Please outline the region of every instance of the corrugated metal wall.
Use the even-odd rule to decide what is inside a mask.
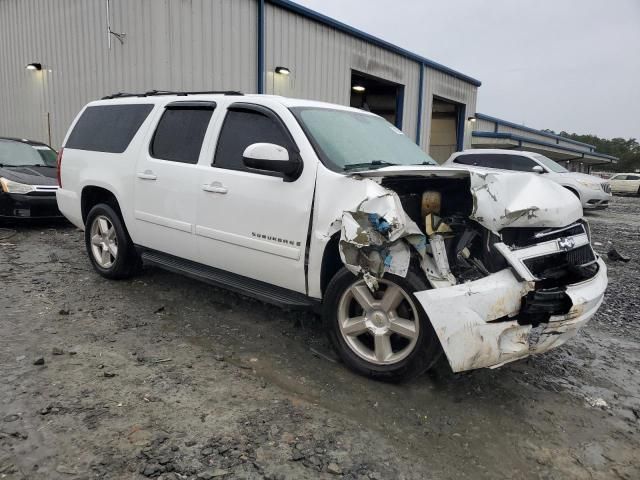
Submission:
[[[267,3],[266,8],[265,40],[266,92],[279,95],[318,100],[349,105],[351,90],[351,71],[355,70],[379,77],[405,86],[402,130],[415,139],[419,82],[419,64],[413,61],[309,19]],[[285,66],[291,69],[291,76],[273,75],[276,66]]]
[[[434,96],[447,100],[465,105],[465,111],[464,148],[470,148],[471,144],[471,139],[472,123],[467,120],[468,117],[474,116],[476,111],[477,87],[461,80],[457,79],[437,70],[424,66],[425,70],[424,80],[425,86],[425,91],[423,101],[423,120],[421,132],[420,145],[424,146],[428,146],[430,142],[431,116],[433,100]],[[425,148],[427,152],[429,148]]]
[[[255,92],[257,74],[256,47],[257,4],[255,0],[111,0],[111,26],[113,31],[126,33],[123,45],[113,36],[111,50],[107,45],[106,0],[0,0],[0,135],[10,135],[48,141],[47,111],[51,118],[51,141],[54,146],[59,146],[72,119],[87,101],[118,91],[143,91],[154,89],[187,90],[238,89],[249,92]],[[28,71],[23,67],[30,62],[42,62],[43,72]]]
[[[111,0],[111,29],[125,34],[124,43],[112,36],[110,50],[107,41],[106,0],[0,0],[0,134],[49,141],[49,124],[52,145],[58,148],[71,121],[86,102],[117,91],[233,89],[251,93],[257,90],[257,44],[258,0]],[[265,84],[267,93],[314,99],[349,105],[352,69],[404,85],[403,129],[412,139],[416,136],[421,63],[267,2],[265,8]],[[421,145],[428,151],[432,95],[467,104],[467,116],[474,114],[477,87],[439,71],[425,67]],[[288,66],[293,73],[288,77],[272,74],[276,66]],[[27,71],[24,67],[29,62],[43,63],[42,72]],[[471,128],[466,128],[466,147]]]
[[[492,132],[494,132],[496,127],[495,123],[488,120],[482,119],[477,119],[474,126],[473,127],[473,131]]]

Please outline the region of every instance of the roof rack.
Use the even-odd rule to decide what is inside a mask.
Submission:
[[[192,95],[211,94],[234,95],[244,95],[242,92],[229,90],[213,91],[179,91],[157,90],[152,90],[142,93],[136,93],[120,92],[100,98],[103,100],[128,97],[143,97],[165,95],[172,95],[183,96]]]

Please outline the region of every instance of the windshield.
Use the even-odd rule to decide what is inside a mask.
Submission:
[[[424,152],[398,129],[382,118],[369,114],[323,108],[299,107],[291,109],[309,137],[325,165],[335,171],[351,171],[359,169],[379,168],[392,165],[438,165],[435,161]]]
[[[56,167],[57,165],[57,152],[47,146],[34,146],[33,148],[36,150],[44,162],[47,166]]]
[[[566,168],[545,156],[538,154],[531,155],[538,161],[543,164],[546,168],[553,172],[558,173],[563,173],[570,172]]]
[[[39,145],[35,147],[31,145],[11,140],[0,140],[0,165],[5,167],[36,166],[56,166],[56,153],[48,147]]]

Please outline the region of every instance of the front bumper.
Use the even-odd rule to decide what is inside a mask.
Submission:
[[[13,219],[26,218],[57,219],[62,217],[57,205],[55,192],[48,193],[35,192],[28,194],[21,194],[0,192],[0,218],[9,218]]]
[[[534,282],[518,280],[511,269],[506,269],[478,280],[450,287],[416,292],[415,295],[429,317],[453,371],[457,372],[484,367],[494,367],[560,346],[573,336],[595,313],[602,302],[607,284],[607,270],[603,260],[597,259],[598,271],[595,276],[585,281],[567,286],[565,292],[573,304],[567,314],[550,316],[548,323],[542,323],[536,327],[520,324],[517,318],[523,304],[523,297],[534,288]]]
[[[602,190],[584,189],[580,190],[581,198],[581,202],[584,209],[600,209],[607,208],[612,196],[611,193],[608,193]]]

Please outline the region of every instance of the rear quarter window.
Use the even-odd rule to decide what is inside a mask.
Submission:
[[[64,147],[66,148],[112,153],[121,153],[125,151],[142,124],[153,108],[154,104],[121,104],[117,105],[100,105],[87,107],[75,125]]]

